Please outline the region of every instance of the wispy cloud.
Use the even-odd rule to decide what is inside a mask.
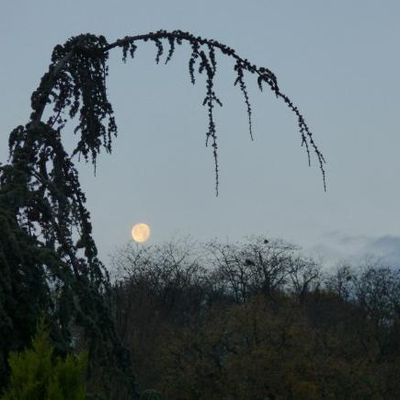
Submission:
[[[400,266],[400,236],[387,235],[379,237],[371,241],[370,245],[373,250],[387,262]]]
[[[400,236],[394,235],[371,236],[361,235],[349,235],[337,231],[326,234],[321,238],[321,242],[317,244],[310,249],[313,253],[319,255],[330,264],[335,264],[342,261],[348,261],[354,263],[361,263],[369,258],[373,259],[389,266],[400,267]]]

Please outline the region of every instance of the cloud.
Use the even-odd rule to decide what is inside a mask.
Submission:
[[[371,240],[366,249],[366,251],[370,249],[379,257],[382,257],[386,262],[395,266],[400,266],[400,236],[389,235],[385,235]]]
[[[312,253],[321,257],[329,264],[336,264],[345,261],[355,264],[359,264],[364,262],[369,259],[377,261],[388,266],[396,267],[400,267],[400,236],[394,235],[384,235],[375,237],[363,235],[349,235],[334,231],[323,236],[321,242],[315,245],[310,249]]]

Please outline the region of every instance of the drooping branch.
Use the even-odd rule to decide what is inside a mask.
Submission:
[[[296,116],[301,139],[301,144],[305,146],[309,164],[311,163],[311,151],[315,153],[322,175],[324,188],[326,190],[325,159],[315,142],[311,131],[299,109],[279,88],[276,77],[267,67],[259,67],[237,54],[235,50],[217,41],[196,36],[188,32],[162,30],[141,35],[127,36],[109,44],[103,36],[83,35],[72,38],[63,46],[57,46],[53,52],[52,63],[47,74],[45,74],[39,87],[32,97],[33,112],[31,117],[32,123],[37,122],[42,116],[46,104],[52,102],[54,114],[51,121],[62,126],[67,122],[61,116],[67,107],[71,118],[80,112],[80,122],[75,131],[82,134],[74,153],[81,153],[86,159],[90,156],[94,164],[102,146],[110,153],[112,137],[117,133],[112,107],[107,98],[105,79],[108,73],[107,62],[109,51],[115,48],[122,48],[124,62],[129,55],[133,59],[139,42],[154,42],[157,51],[155,61],[159,63],[164,53],[165,41],[170,46],[164,63],[170,62],[177,45],[188,44],[192,50],[189,60],[189,72],[191,83],[195,84],[195,66],[198,65],[197,74],[206,74],[206,97],[203,104],[207,106],[209,124],[206,136],[206,145],[211,137],[215,166],[216,190],[218,194],[218,172],[217,135],[214,114],[214,104],[222,105],[214,90],[214,81],[217,66],[216,51],[234,60],[235,86],[237,83],[244,97],[248,119],[250,135],[253,139],[252,114],[251,104],[245,80],[245,73],[256,75],[258,85],[261,91],[265,85],[279,98],[283,101]]]

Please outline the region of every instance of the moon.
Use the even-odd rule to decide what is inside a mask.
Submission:
[[[131,232],[132,237],[135,242],[139,243],[143,243],[147,241],[149,239],[150,235],[150,228],[148,224],[144,223],[138,223],[133,226]]]

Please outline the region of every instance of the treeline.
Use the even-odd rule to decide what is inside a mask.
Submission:
[[[354,399],[400,399],[400,273],[395,268],[371,263],[358,268],[345,265],[326,272],[315,260],[305,257],[293,246],[284,242],[256,237],[242,243],[224,243],[216,241],[203,245],[187,242],[154,246],[129,246],[114,255],[113,268],[119,272],[113,287],[115,299],[115,316],[118,333],[131,352],[137,379],[143,389],[152,389],[168,400],[203,400]]]

